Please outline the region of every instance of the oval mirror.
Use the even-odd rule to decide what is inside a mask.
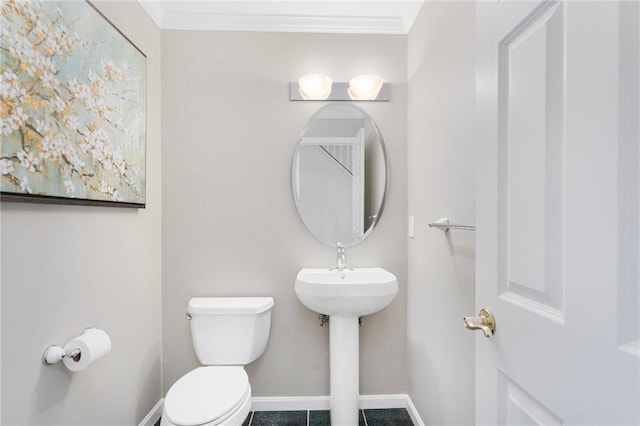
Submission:
[[[387,180],[387,165],[383,139],[374,122],[364,110],[352,104],[329,104],[319,109],[309,120],[302,130],[295,148],[292,164],[292,181],[293,193],[298,212],[307,229],[317,240],[334,248],[340,243],[347,247],[357,244],[370,234],[381,215]]]

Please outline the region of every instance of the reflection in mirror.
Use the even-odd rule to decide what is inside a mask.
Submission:
[[[374,122],[362,109],[350,104],[329,104],[319,109],[309,120],[302,130],[295,149],[292,165],[292,182],[294,199],[301,218],[312,235],[324,244],[335,247],[340,243],[347,247],[357,244],[370,234],[381,214],[386,186],[387,169],[383,139]]]

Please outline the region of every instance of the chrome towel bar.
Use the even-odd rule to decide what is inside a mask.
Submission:
[[[433,222],[429,222],[428,225],[431,228],[436,228],[446,232],[450,229],[470,230],[475,231],[476,227],[473,225],[466,225],[454,224],[450,223],[448,218],[444,217],[437,220]]]

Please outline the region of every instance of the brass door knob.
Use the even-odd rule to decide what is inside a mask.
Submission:
[[[474,330],[482,330],[486,338],[492,337],[495,332],[496,324],[495,319],[491,311],[487,308],[482,308],[479,313],[479,316],[473,317],[464,317],[463,320],[464,325],[467,329]]]

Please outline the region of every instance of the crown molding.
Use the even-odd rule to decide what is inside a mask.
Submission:
[[[162,20],[162,28],[176,30],[206,30],[229,31],[255,31],[278,32],[343,33],[364,33],[406,34],[405,27],[401,18],[363,18],[336,16],[331,17],[319,16],[280,16],[253,14],[223,14],[207,15],[187,13],[174,13]]]
[[[159,2],[151,1],[138,0],[138,2],[160,29],[162,29],[163,13],[163,9]]]
[[[335,2],[304,1],[300,2],[266,2],[257,5],[258,14],[251,11],[256,2],[231,2],[217,1],[183,2],[148,0],[138,0],[140,4],[161,30],[257,31],[272,32],[339,33],[364,34],[407,34],[423,2],[421,0],[370,2],[374,6],[369,16],[361,16],[362,1],[343,1],[334,13],[329,6]],[[287,3],[292,6],[287,9]]]

